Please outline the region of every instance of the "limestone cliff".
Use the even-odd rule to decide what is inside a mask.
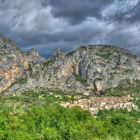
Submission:
[[[52,83],[58,82],[59,81],[62,85],[62,82],[64,86],[57,86],[61,89],[69,90],[79,92],[86,93],[84,92],[93,93],[99,93],[108,89],[115,87],[117,87],[120,82],[124,81],[129,81],[129,85],[135,81],[140,79],[140,58],[136,56],[127,50],[125,49],[120,48],[107,45],[91,45],[89,46],[83,46],[67,54],[59,55],[56,56],[56,60],[51,65],[46,73],[47,75],[49,70],[51,75],[51,80],[53,79]],[[54,80],[54,76],[57,76]]]
[[[15,44],[13,42],[2,35],[0,35],[0,92],[4,91],[5,90],[11,86],[18,78],[20,79],[22,75],[23,75],[26,70],[28,70],[29,66],[28,58],[27,57],[21,49],[17,48]]]
[[[66,54],[59,50],[57,50],[51,58],[45,59],[40,56],[37,51],[33,49],[27,53],[24,52],[20,49],[16,47],[16,46],[12,41],[1,35],[0,36],[0,92],[4,91],[8,93],[15,92],[21,92],[27,90],[31,90],[43,88],[57,89],[61,90],[65,92],[71,92],[89,94],[99,94],[108,89],[118,86],[120,82],[125,81],[131,85],[136,80],[140,80],[140,58],[127,50],[120,48],[107,45],[97,45],[83,46],[71,52]]]

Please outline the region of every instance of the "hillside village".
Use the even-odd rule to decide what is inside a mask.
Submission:
[[[125,96],[119,97],[111,97],[113,96],[109,97],[108,96],[106,97],[95,97],[97,96],[92,97],[89,99],[79,99],[78,101],[70,102],[64,102],[60,104],[64,107],[66,107],[70,108],[74,106],[78,106],[84,109],[85,110],[89,110],[92,115],[97,114],[99,110],[104,110],[104,109],[108,110],[113,109],[127,109],[129,111],[133,110],[131,109],[135,109],[137,108],[132,101],[133,101],[133,97],[132,97],[129,95]]]

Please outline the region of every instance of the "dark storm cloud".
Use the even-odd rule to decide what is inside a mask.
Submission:
[[[111,4],[102,11],[102,14],[103,18],[110,20],[123,21],[133,22],[138,21],[140,20],[139,12],[140,10],[140,0],[132,0],[134,1],[126,0],[116,0],[115,2]]]
[[[140,21],[140,2],[127,14],[131,15],[125,18],[132,22],[136,21]]]
[[[111,3],[113,3],[114,0],[50,0],[49,4],[53,7],[52,10],[52,12],[54,16],[64,18],[68,20],[73,23],[79,23],[83,21],[84,19],[85,21],[87,17],[99,17],[101,16],[101,12],[103,8]]]
[[[139,14],[140,4],[140,0],[132,0],[134,1],[126,0],[30,0],[30,2],[26,0],[0,0],[0,32],[5,34],[25,50],[30,50],[28,49],[34,48],[38,49],[40,53],[44,56],[49,56],[56,48],[60,48],[66,51],[71,50],[78,47],[82,44],[110,44],[125,48],[126,48],[140,54],[140,18]]]

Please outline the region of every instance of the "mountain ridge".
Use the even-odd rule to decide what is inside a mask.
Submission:
[[[82,46],[69,53],[65,53],[58,49],[54,53],[49,59],[45,59],[39,55],[37,51],[33,49],[26,53],[20,49],[8,39],[4,36],[0,37],[0,51],[1,49],[0,58],[0,92],[4,92],[9,94],[15,92],[21,92],[29,90],[39,89],[44,88],[60,90],[69,93],[73,92],[77,93],[88,94],[100,94],[106,90],[112,88],[117,87],[121,81],[128,81],[129,84],[136,80],[140,80],[140,57],[136,56],[131,52],[125,49],[116,47],[109,45],[92,45]]]

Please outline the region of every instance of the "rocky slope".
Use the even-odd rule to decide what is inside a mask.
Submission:
[[[21,49],[17,48],[15,44],[10,40],[6,38],[2,35],[0,35],[0,92],[8,88],[11,84],[15,82],[15,80],[21,77],[29,67],[29,64],[27,56],[24,53]]]
[[[111,88],[116,87],[121,83],[125,83],[126,81],[131,85],[136,80],[140,80],[140,58],[136,56],[127,50],[107,45],[97,45],[83,46],[67,54],[64,53],[57,49],[53,56],[49,59],[45,59],[40,56],[37,51],[33,49],[27,53],[23,52],[21,49],[17,48],[15,44],[4,36],[0,35],[0,92],[10,93],[15,92],[21,92],[27,90],[32,90],[46,88],[58,90],[61,90],[65,92],[71,92],[89,94],[100,94],[104,91]]]

